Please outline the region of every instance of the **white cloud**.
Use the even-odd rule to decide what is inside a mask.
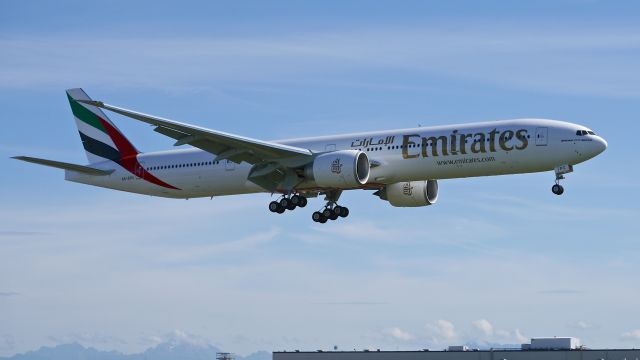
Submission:
[[[529,339],[523,335],[519,329],[515,329],[514,334],[514,336],[517,341],[521,343],[525,343],[531,340]]]
[[[14,349],[15,345],[15,340],[13,336],[9,334],[2,334],[4,335],[0,335],[0,351],[10,351]]]
[[[186,332],[182,330],[176,329],[172,331],[159,337],[161,343],[167,343],[173,345],[187,344],[191,345],[204,347],[212,345],[210,340],[204,337]]]
[[[493,326],[488,320],[484,319],[478,319],[480,320],[473,321],[473,325],[476,329],[480,331],[486,336],[492,336],[493,334]]]
[[[415,339],[415,336],[410,333],[403,330],[398,327],[393,327],[387,331],[387,333],[397,340],[407,341]]]
[[[591,328],[592,326],[591,324],[581,320],[582,321],[578,321],[576,324],[577,327],[583,329]]]
[[[433,342],[437,344],[446,341],[450,341],[456,339],[457,335],[454,324],[449,321],[440,319],[442,320],[437,320],[435,324],[427,324],[426,326],[428,334],[431,336]]]
[[[590,94],[631,97],[639,97],[640,93],[635,85],[639,79],[637,73],[638,66],[632,57],[612,57],[611,52],[619,49],[632,50],[640,47],[640,39],[632,30],[611,28],[594,32],[576,27],[575,31],[560,31],[551,28],[533,33],[507,24],[491,26],[478,25],[447,31],[436,28],[389,28],[375,31],[364,29],[332,33],[314,33],[266,38],[194,38],[154,39],[56,38],[34,39],[24,38],[0,40],[5,57],[0,59],[0,85],[6,87],[19,87],[81,83],[87,86],[93,85],[127,87],[201,87],[214,82],[230,81],[280,81],[293,78],[308,83],[318,79],[327,82],[326,73],[347,69],[355,71],[368,68],[391,68],[414,71],[418,74],[435,74],[468,79],[509,87],[532,89],[549,93]]]
[[[50,336],[48,339],[56,344],[79,343],[86,346],[91,346],[110,347],[116,345],[126,345],[128,342],[115,336],[96,332],[83,332],[81,333],[75,333],[59,336]]]
[[[640,340],[640,329],[637,329],[626,332],[625,331],[622,335],[622,339],[632,341],[636,341]]]

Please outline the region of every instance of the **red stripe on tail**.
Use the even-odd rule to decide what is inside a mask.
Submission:
[[[120,153],[120,159],[119,164],[128,171],[134,175],[154,184],[171,189],[180,190],[180,189],[164,182],[150,173],[138,162],[137,157],[139,151],[113,126],[108,122],[97,116]]]

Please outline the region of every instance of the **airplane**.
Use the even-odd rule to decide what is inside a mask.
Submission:
[[[288,210],[305,207],[309,198],[324,196],[324,207],[312,213],[312,220],[321,223],[349,216],[349,208],[337,204],[342,192],[348,190],[368,190],[394,207],[421,207],[435,204],[438,199],[438,181],[446,179],[554,171],[556,177],[551,191],[558,196],[565,191],[560,182],[578,164],[597,156],[607,148],[607,142],[587,127],[567,122],[544,119],[520,119],[437,126],[269,141],[245,137],[149,115],[93,100],[80,87],[65,91],[88,159],[88,166],[18,155],[16,159],[65,170],[65,180],[117,190],[160,197],[184,199],[254,193],[278,194],[279,200],[270,202],[268,207],[271,212],[281,214]],[[103,109],[152,125],[155,132],[176,140],[174,146],[190,145],[191,148],[142,153],[130,142],[107,116]]]

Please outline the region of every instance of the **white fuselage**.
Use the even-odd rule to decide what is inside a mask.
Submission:
[[[607,145],[603,138],[593,134],[578,135],[580,131],[590,130],[583,126],[566,122],[538,119],[521,119],[456,125],[452,125],[283,140],[272,142],[308,149],[315,153],[352,149],[366,152],[372,165],[368,182],[363,188],[373,188],[404,181],[429,180],[525,173],[548,171],[562,165],[574,165],[590,159],[603,151]],[[138,162],[152,175],[178,189],[171,189],[157,185],[133,174],[111,161],[90,165],[105,170],[116,169],[110,176],[91,176],[67,170],[65,175],[66,180],[135,193],[174,198],[189,198],[265,192],[261,187],[247,180],[252,165],[243,162],[238,164],[225,160],[216,163],[214,155],[199,149],[194,148],[138,154]],[[312,181],[303,181],[295,190],[313,189],[317,187]]]

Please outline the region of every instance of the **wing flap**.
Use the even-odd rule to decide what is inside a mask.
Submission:
[[[104,170],[86,166],[63,162],[45,159],[23,156],[16,156],[11,158],[15,159],[46,166],[67,170],[69,170],[89,175],[100,176],[104,176],[109,175],[115,171],[114,169],[108,170]]]

